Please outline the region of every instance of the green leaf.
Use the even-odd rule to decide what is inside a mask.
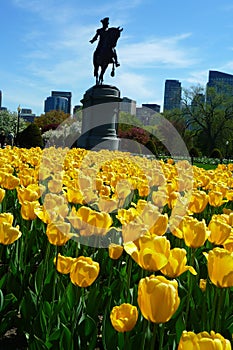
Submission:
[[[4,296],[1,289],[0,290],[0,311],[2,311],[4,302]]]
[[[60,347],[60,349],[65,349],[74,350],[72,335],[71,331],[64,325],[66,324],[61,324],[61,338],[59,343]]]
[[[36,272],[35,277],[35,290],[38,295],[41,291],[42,286],[43,287],[44,271],[44,262],[42,262],[39,266]]]
[[[117,349],[117,338],[116,334],[117,334],[112,325],[110,321],[110,318],[108,310],[105,310],[104,317],[103,316],[102,334],[102,338],[104,350],[115,349]]]
[[[176,336],[177,342],[178,344],[183,331],[185,330],[186,326],[184,322],[184,320],[182,316],[182,314],[177,320],[175,325],[176,331]]]
[[[37,303],[37,297],[35,293],[29,289],[28,289],[25,295],[22,300],[22,301],[20,305],[20,310],[23,320],[25,323],[25,325],[30,324],[30,317],[33,318],[37,311],[36,305]]]
[[[52,342],[57,340],[59,339],[61,335],[61,330],[59,329],[57,329],[50,335],[49,340],[50,341]]]

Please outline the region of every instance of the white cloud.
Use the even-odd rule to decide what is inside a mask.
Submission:
[[[191,84],[195,84],[205,85],[207,83],[208,79],[208,70],[201,70],[199,71],[193,71],[189,73],[188,74],[183,80]]]
[[[157,95],[155,90],[156,89],[152,88],[153,84],[151,80],[147,77],[143,75],[127,72],[123,72],[116,78],[117,82],[117,85],[121,87],[121,90],[123,95],[133,99],[137,99],[137,103],[141,103],[139,102],[145,100],[147,101],[153,99]]]
[[[132,44],[128,43],[127,45],[121,46],[121,61],[128,66],[133,68],[157,66],[166,65],[172,68],[177,67],[188,67],[196,63],[199,59],[191,57],[191,54],[194,49],[188,50],[185,48],[180,47],[180,41],[181,41],[189,37],[192,34],[188,33],[177,36],[165,38],[155,38],[141,42]]]

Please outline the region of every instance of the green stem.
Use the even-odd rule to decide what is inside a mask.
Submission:
[[[56,246],[55,250],[56,254],[56,259],[55,263],[56,269],[54,272],[55,275],[52,290],[52,296],[51,309],[51,313],[49,321],[48,330],[47,329],[47,334],[49,337],[52,327],[52,322],[54,310],[55,300],[56,289],[57,283],[57,265],[58,257],[59,247]]]
[[[133,258],[129,257],[127,268],[127,283],[126,298],[127,303],[128,301],[130,286],[131,277],[132,267],[132,259]]]
[[[190,305],[190,301],[193,287],[193,280],[192,276],[190,272],[186,272],[188,273],[187,278],[187,285],[188,291],[187,296],[187,300],[185,314],[185,324],[187,330],[187,324],[189,316]],[[194,263],[194,261],[195,253],[196,249],[194,249],[191,251],[190,264],[192,267]]]
[[[215,315],[215,311],[216,311],[218,295],[217,290],[218,289],[214,288],[214,297],[212,311],[211,317],[210,328],[212,330],[214,325]]]
[[[76,303],[74,307],[74,311],[72,316],[71,319],[71,327],[72,325],[71,332],[72,336],[71,339],[74,339],[74,334],[76,329],[77,321],[78,323],[78,318],[80,314],[81,311],[79,307],[80,302],[81,292],[82,288],[80,287],[76,287]],[[83,308],[83,305],[82,306]]]
[[[42,293],[44,286],[45,279],[45,275],[47,268],[48,263],[50,254],[50,244],[51,243],[47,242],[47,245],[45,257],[43,265],[42,277],[41,284],[38,294],[37,299],[37,307],[39,303],[41,298]]]
[[[150,350],[155,350],[156,333],[157,331],[157,324],[155,323],[153,323],[152,340],[151,338]],[[162,349],[161,347],[160,349]]]
[[[146,333],[147,333],[146,331],[148,326],[148,322],[144,317],[143,319],[143,325],[142,336],[142,340],[141,349],[145,349]]]
[[[225,292],[226,288],[220,288],[218,292],[218,303],[217,310],[215,318],[216,322],[215,328],[216,332],[221,332],[221,323],[223,316],[223,309],[222,311],[223,302],[225,298]]]
[[[161,324],[160,325],[160,337],[159,346],[159,350],[163,350],[164,333],[165,329],[165,325],[163,323]]]
[[[124,349],[126,350],[130,349],[129,337],[129,333],[128,332],[124,332]]]

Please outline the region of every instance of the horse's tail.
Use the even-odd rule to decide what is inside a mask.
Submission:
[[[115,75],[115,65],[113,62],[111,73],[111,77],[114,77]]]

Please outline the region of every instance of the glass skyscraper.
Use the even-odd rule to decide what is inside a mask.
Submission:
[[[164,101],[164,106],[163,111],[167,110],[180,109],[181,107],[181,83],[177,80],[166,80],[165,82]]]

